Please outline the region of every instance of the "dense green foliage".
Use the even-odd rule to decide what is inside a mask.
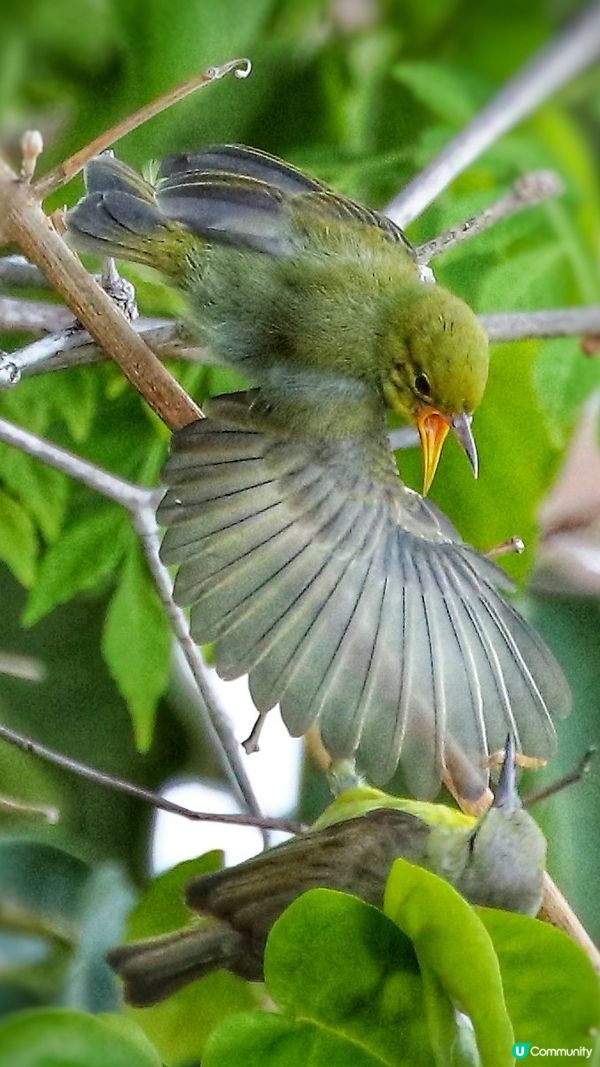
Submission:
[[[129,920],[130,937],[172,929],[186,920],[179,894],[184,880],[218,862],[212,855],[169,872],[144,891],[150,822],[139,806],[1,747],[0,794],[57,805],[62,815],[57,827],[0,812],[0,1033],[0,1067],[146,1067],[195,1065],[210,1032],[206,1067],[234,1064],[342,1064],[477,1064],[471,1033],[454,1018],[457,1003],[472,1016],[482,1064],[510,1064],[510,1038],[544,1044],[584,1045],[598,1020],[598,992],[585,959],[562,936],[532,920],[473,911],[442,884],[418,883],[436,902],[420,908],[407,871],[395,867],[384,916],[350,898],[319,892],[296,902],[274,928],[267,954],[267,990],[281,1014],[252,1010],[269,1003],[263,991],[225,975],[211,976],[156,1008],[118,1014],[119,992],[102,956],[122,935],[133,896],[140,900]],[[211,86],[123,140],[117,152],[132,165],[211,141],[243,141],[276,153],[374,206],[381,206],[442,147],[577,4],[565,0],[477,4],[454,0],[383,0],[355,4],[320,0],[144,0],[32,0],[0,11],[0,146],[14,156],[22,129],[38,125],[45,133],[44,169],[167,87],[208,65],[245,53],[255,61],[253,77]],[[154,787],[181,770],[215,776],[215,756],[170,666],[170,636],[128,519],[116,506],[11,448],[0,444],[0,650],[36,656],[47,671],[39,685],[0,674],[0,719],[76,757]],[[600,385],[600,361],[584,356],[577,339],[494,346],[488,391],[475,422],[482,477],[475,483],[458,448],[446,447],[432,495],[468,540],[483,549],[519,532],[528,552],[505,563],[520,585],[522,603],[563,663],[574,691],[575,713],[560,729],[560,751],[548,778],[570,768],[599,733],[600,609],[595,600],[537,600],[521,591],[535,557],[537,510],[557,471],[583,401]],[[411,240],[421,241],[486,205],[527,168],[555,167],[567,186],[562,198],[517,217],[440,258],[436,276],[481,313],[598,303],[600,219],[597,168],[600,80],[592,71],[484,154],[410,229]],[[156,486],[169,435],[110,365],[27,379],[0,397],[0,414],[137,483]],[[541,811],[553,873],[595,936],[600,938],[600,835],[597,817],[600,780],[597,774]],[[144,313],[177,314],[180,301],[148,270],[128,268]],[[228,371],[180,365],[172,370],[198,401],[239,384]],[[402,453],[400,468],[412,485],[419,482],[419,456]],[[80,178],[48,203],[50,209],[81,195]],[[319,812],[312,785],[299,803],[312,816]],[[6,349],[26,343],[26,336],[5,334],[0,343]],[[487,991],[498,988],[498,956],[507,1005]],[[457,908],[450,924],[434,919]],[[301,973],[293,946],[303,946]]]

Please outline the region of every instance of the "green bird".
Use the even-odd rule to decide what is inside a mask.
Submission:
[[[109,155],[91,160],[86,170],[87,194],[67,216],[69,241],[78,249],[133,260],[158,268],[185,293],[194,331],[216,359],[243,372],[257,388],[209,402],[208,417],[176,432],[164,476],[168,489],[158,516],[167,529],[162,549],[163,561],[179,565],[174,597],[191,611],[191,632],[197,643],[215,643],[216,670],[226,680],[248,673],[253,700],[261,714],[279,703],[288,731],[299,736],[316,723],[333,759],[354,757],[375,785],[387,782],[401,758],[408,791],[430,799],[445,779],[464,797],[479,797],[489,781],[485,762],[511,731],[521,752],[546,759],[555,745],[554,719],[568,711],[570,698],[561,670],[539,637],[496,590],[511,588],[504,574],[468,545],[435,506],[401,482],[386,438],[385,409],[396,411],[418,427],[423,448],[425,491],[431,482],[449,428],[478,468],[470,420],[483,395],[488,369],[487,339],[468,305],[441,287],[422,280],[410,242],[388,218],[336,194],[279,160],[247,147],[224,145],[166,159],[153,185]]]
[[[371,789],[355,789],[341,795],[321,817],[315,829],[230,869],[191,880],[185,892],[189,907],[207,918],[172,934],[120,946],[110,951],[107,960],[124,981],[126,1001],[140,1007],[158,1002],[186,984],[222,967],[248,980],[262,980],[264,946],[273,923],[295,898],[310,888],[329,888],[353,894],[381,908],[387,876],[395,859],[401,857],[446,879],[470,902],[535,916],[541,904],[546,845],[544,836],[532,817],[521,806],[514,782],[514,748],[509,743],[492,807],[477,821],[443,805],[403,801]]]

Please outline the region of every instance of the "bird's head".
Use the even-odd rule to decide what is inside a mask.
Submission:
[[[387,356],[384,366],[383,389],[386,402],[389,407],[417,426],[420,436],[424,461],[424,493],[428,492],[436,470],[446,435],[451,428],[466,452],[476,477],[478,465],[476,448],[471,429],[472,414],[482,399],[487,379],[489,358],[487,337],[470,308],[461,300],[438,285],[419,285],[403,303],[402,315],[396,313],[386,337]]]
[[[515,751],[513,739],[508,737],[504,761],[492,804],[467,837],[465,866],[457,888],[473,903],[536,915],[541,903],[546,850],[546,843],[543,833],[535,821],[522,806],[516,786],[514,761]]]

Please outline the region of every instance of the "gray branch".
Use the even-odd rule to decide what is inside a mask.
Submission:
[[[47,280],[40,270],[21,255],[0,257],[0,285],[6,286],[49,289]]]
[[[19,331],[35,333],[52,333],[64,330],[69,323],[73,321],[73,315],[67,308],[47,302],[0,296],[0,331]]]
[[[180,644],[201,695],[206,716],[207,727],[212,737],[218,739],[216,749],[228,774],[251,813],[259,818],[262,814],[245,769],[241,746],[233,734],[226,711],[222,707],[212,687],[199,650],[191,637],[185,615],[173,601],[171,577],[159,558],[159,545],[155,510],[161,495],[160,490],[142,487],[115,476],[104,470],[4,419],[0,419],[0,440],[11,445],[72,477],[102,495],[126,508],[131,515],[134,527],[139,536],[154,581],[176,638]]]
[[[590,5],[547,46],[539,52],[497,92],[492,99],[463,130],[455,136],[436,158],[387,204],[386,213],[398,226],[405,226],[419,216],[449,184],[489,147],[498,141],[501,136],[530,114],[565,84],[586,69],[600,57],[600,5],[595,2]]]
[[[600,304],[587,307],[581,307],[541,310],[529,312],[496,313],[479,316],[479,320],[487,331],[490,342],[505,342],[539,338],[566,337],[570,336],[581,337],[600,334]]]
[[[421,265],[427,264],[435,257],[470,238],[478,235],[497,223],[522,211],[562,193],[564,186],[559,176],[552,171],[542,170],[527,173],[521,176],[507,193],[476,215],[452,227],[440,235],[415,248],[417,262]]]

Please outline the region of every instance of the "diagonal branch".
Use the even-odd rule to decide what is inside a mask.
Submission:
[[[155,510],[161,495],[159,490],[139,486],[120,478],[89,462],[5,420],[0,418],[0,440],[11,445],[74,478],[91,489],[126,508],[131,515],[134,527],[139,536],[151,573],[175,636],[181,647],[200,692],[208,730],[212,738],[217,740],[216,749],[223,765],[249,809],[257,817],[261,812],[245,768],[241,746],[233,734],[226,711],[221,706],[208,677],[200,652],[190,635],[185,615],[173,601],[170,575],[160,560]]]
[[[139,109],[100,135],[37,182],[34,187],[34,192],[41,201],[80,172],[90,159],[111,147],[120,139],[164,110],[210,83],[232,73],[238,78],[245,78],[251,73],[251,63],[246,57],[228,61],[221,65],[211,67],[199,75],[195,75]]]
[[[14,173],[0,158],[0,218],[4,239],[17,242],[30,261],[38,266],[97,343],[111,355],[137,390],[170,428],[178,428],[202,416],[200,411],[142,340],[129,326],[125,318],[58,235],[34,198],[28,185],[18,180]]]
[[[498,141],[502,135],[519,123],[565,84],[583,71],[600,57],[600,4],[593,2],[547,46],[539,52],[499,90],[492,99],[465,128],[460,131],[433,161],[392,199],[385,210],[387,215],[399,226],[405,226],[419,216],[449,184],[489,147]]]
[[[302,832],[305,828],[302,824],[283,818],[271,818],[258,815],[200,812],[169,800],[155,792],[136,785],[66,756],[0,723],[0,739],[32,755],[108,789],[126,794],[134,798],[150,804],[155,808],[179,815],[190,820],[226,824],[252,826],[262,829],[273,829],[296,834]],[[23,805],[0,795],[0,808],[10,805],[10,810],[47,814],[55,810],[40,806]]]

